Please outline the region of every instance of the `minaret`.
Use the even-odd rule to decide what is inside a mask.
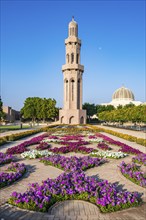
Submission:
[[[64,95],[64,104],[63,109],[59,111],[59,117],[60,123],[69,124],[82,124],[86,123],[86,111],[82,109],[82,75],[84,71],[84,66],[80,64],[80,57],[81,41],[78,37],[78,24],[74,21],[73,17],[72,20],[69,24],[68,31],[68,37],[65,41],[66,51],[66,61],[65,65],[62,66],[63,77]]]

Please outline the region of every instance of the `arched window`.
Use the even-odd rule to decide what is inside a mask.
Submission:
[[[71,56],[71,65],[74,61],[74,53],[72,53]]]
[[[74,80],[72,78],[71,83],[71,92],[72,102],[74,99]]]
[[[66,55],[67,63],[69,63],[69,54]]]
[[[68,101],[68,80],[66,80],[66,101]]]
[[[72,29],[72,35],[74,35],[74,26]]]
[[[76,62],[78,65],[79,61],[79,54],[77,54],[76,58]]]
[[[80,109],[80,79],[78,79],[78,83],[77,88],[78,92],[77,95],[78,93],[77,102],[77,108]]]
[[[61,124],[63,124],[64,116],[62,116],[61,119]]]

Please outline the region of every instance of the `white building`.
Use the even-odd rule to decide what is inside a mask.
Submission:
[[[139,101],[135,101],[134,95],[132,91],[130,89],[126,88],[123,85],[122,87],[118,89],[114,92],[112,97],[112,101],[108,103],[103,103],[100,105],[114,105],[112,106],[116,107],[120,105],[124,106],[128,104],[132,104],[131,103],[137,106],[138,105],[142,104],[143,103]]]

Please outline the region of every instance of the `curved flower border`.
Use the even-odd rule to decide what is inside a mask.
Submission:
[[[139,166],[137,166],[137,165],[133,163],[131,164],[126,164],[123,160],[119,167],[122,174],[124,176],[131,181],[136,184],[140,186],[145,188],[146,186],[146,177],[142,171],[141,173]]]
[[[7,172],[2,172],[0,174],[0,189],[11,184],[22,177],[26,171],[26,167],[25,164],[21,163],[23,164],[12,162],[11,163],[7,168],[6,170]],[[11,171],[12,172],[9,172],[7,171]]]

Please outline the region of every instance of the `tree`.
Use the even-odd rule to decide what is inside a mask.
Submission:
[[[26,99],[24,103],[24,107],[21,109],[21,113],[24,118],[26,119],[30,119],[34,122],[37,120],[35,119],[46,121],[48,119],[54,119],[58,114],[58,108],[56,108],[56,100],[54,99],[48,98],[50,99],[35,97],[30,97]]]
[[[97,110],[95,104],[85,103],[83,105],[83,109],[87,111],[87,116],[89,119],[90,122],[90,117],[97,113]]]
[[[104,111],[111,111],[115,109],[116,108],[112,105],[96,105],[97,113],[97,114]]]
[[[2,121],[4,119],[5,115],[5,113],[3,111],[3,103],[0,95],[0,121]]]
[[[21,109],[21,113],[25,119],[31,119],[33,123],[34,122],[35,122],[36,119],[38,115],[39,110],[38,107],[40,103],[39,100],[40,102],[40,98],[38,97],[29,97],[25,100],[24,105],[25,106]]]

